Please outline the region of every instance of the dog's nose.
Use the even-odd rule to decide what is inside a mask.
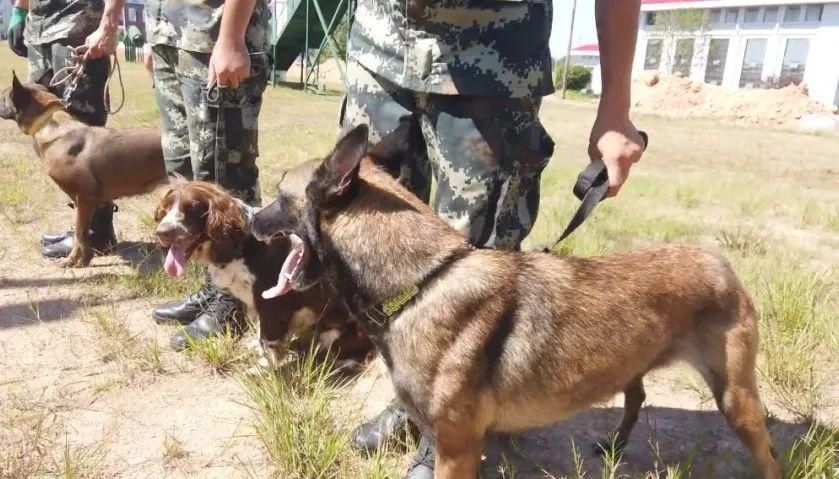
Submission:
[[[160,223],[156,229],[156,235],[158,240],[162,245],[167,246],[171,245],[176,239],[177,225],[170,222],[164,222]]]

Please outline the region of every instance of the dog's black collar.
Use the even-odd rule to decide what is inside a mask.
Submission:
[[[414,299],[428,283],[451,266],[454,262],[464,257],[476,248],[470,246],[456,250],[444,261],[418,282],[410,285],[395,295],[376,305],[369,309],[365,312],[370,324],[376,331],[370,331],[374,336],[378,336],[388,328],[390,323],[404,307],[413,301]]]

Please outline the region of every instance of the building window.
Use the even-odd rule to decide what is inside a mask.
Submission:
[[[748,39],[746,45],[739,85],[742,88],[757,88],[761,86],[762,80],[762,72],[765,59],[767,43],[767,39]]]
[[[708,15],[708,20],[710,24],[717,24],[720,22],[721,18],[721,9],[710,9]]]
[[[660,39],[651,39],[647,41],[644,68],[646,70],[658,70],[660,65],[662,50],[662,45],[663,41]]]
[[[746,8],[744,15],[743,23],[757,23],[759,18],[760,9],[756,7]]]
[[[784,22],[796,22],[800,21],[802,8],[799,6],[786,6],[783,18]]]
[[[823,5],[819,4],[806,6],[805,15],[805,22],[820,22],[822,17]]]
[[[712,39],[710,40],[705,77],[705,82],[720,85],[722,84],[729,45],[729,39]]]
[[[128,7],[127,12],[128,10],[128,20],[133,23],[136,22],[136,10],[132,7]]]
[[[773,7],[766,7],[764,10],[763,22],[773,24],[778,21],[779,7],[775,6]]]
[[[685,39],[679,39],[676,44],[676,48],[672,70],[672,73],[680,73],[684,77],[689,77],[691,72],[691,65],[693,57],[694,47],[694,38],[687,38]]]
[[[725,9],[725,22],[723,23],[730,24],[736,24],[739,16],[739,9]]]
[[[809,39],[788,39],[786,45],[786,47],[783,59],[781,74],[779,80],[779,86],[785,86],[791,84],[800,84],[803,80],[809,48]]]

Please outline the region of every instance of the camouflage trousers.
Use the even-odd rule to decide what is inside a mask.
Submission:
[[[105,93],[110,66],[110,59],[106,57],[86,62],[85,74],[79,81],[78,85],[69,98],[68,109],[77,119],[87,124],[95,126],[105,126],[108,116],[105,103]],[[28,45],[29,81],[41,84],[48,87],[58,72],[70,64],[72,48],[59,42],[38,45]],[[65,83],[60,86],[52,89],[58,96],[63,97]]]
[[[162,142],[167,172],[180,174],[189,179],[216,182],[246,203],[257,206],[261,204],[256,161],[258,154],[258,118],[262,104],[262,95],[267,85],[267,67],[264,58],[252,56],[251,76],[238,89],[224,88],[207,88],[207,77],[210,54],[190,52],[165,45],[154,45],[153,51],[156,98],[163,123]]]
[[[538,214],[541,174],[553,152],[554,143],[538,119],[539,99],[456,95],[427,94],[403,89],[350,60],[348,67],[349,88],[342,118],[342,127],[347,128],[363,123],[370,125],[372,142],[395,129],[403,115],[413,114],[419,118],[425,147],[411,161],[413,165],[403,165],[400,177],[408,179],[408,187],[427,202],[430,193],[432,173],[438,184],[432,205],[437,213],[468,238],[474,246],[504,249],[519,249],[521,243],[531,230]]]

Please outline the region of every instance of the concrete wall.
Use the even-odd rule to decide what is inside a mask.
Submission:
[[[780,75],[788,39],[805,39],[810,40],[803,81],[809,88],[811,97],[827,105],[837,104],[839,76],[839,3],[826,3],[823,7],[821,22],[789,22],[781,21],[769,24],[761,21],[753,23],[744,23],[744,10],[740,10],[737,23],[721,23],[711,24],[703,31],[683,33],[664,33],[654,27],[645,25],[646,12],[642,12],[641,24],[633,72],[636,76],[643,72],[648,40],[659,38],[663,40],[662,54],[659,71],[671,73],[678,40],[682,38],[694,38],[694,48],[690,76],[693,81],[704,82],[711,38],[729,39],[722,85],[731,88],[739,87],[746,47],[749,39],[765,39],[766,45],[761,78],[765,80]],[[779,10],[779,18],[783,19],[785,6]],[[759,19],[763,18],[764,8],[760,8]]]

